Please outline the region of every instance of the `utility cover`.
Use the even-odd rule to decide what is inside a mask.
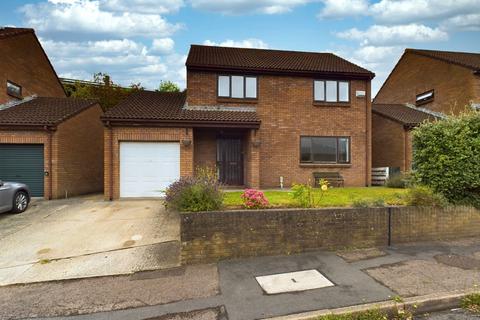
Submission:
[[[313,269],[312,270],[308,270],[278,274],[255,277],[258,283],[267,294],[273,294],[302,291],[334,286],[335,285],[319,272]]]

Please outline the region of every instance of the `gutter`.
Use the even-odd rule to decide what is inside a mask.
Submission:
[[[250,128],[255,129],[260,127],[261,121],[236,122],[232,121],[215,121],[175,120],[157,120],[135,119],[115,119],[103,117],[101,119],[105,126],[109,125],[110,126],[145,126],[150,125],[150,126],[173,127],[225,127],[246,128]]]

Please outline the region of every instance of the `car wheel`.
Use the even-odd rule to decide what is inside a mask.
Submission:
[[[13,207],[12,212],[15,213],[21,213],[25,211],[27,209],[29,201],[28,200],[28,196],[26,192],[22,191],[17,191],[13,199]]]

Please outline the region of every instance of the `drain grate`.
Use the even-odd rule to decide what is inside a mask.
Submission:
[[[273,294],[302,291],[334,286],[334,284],[319,272],[313,269],[309,270],[262,276],[256,277],[258,283],[267,294]]]

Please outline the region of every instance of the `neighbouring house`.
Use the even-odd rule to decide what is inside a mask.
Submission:
[[[82,194],[103,191],[103,127],[100,117],[103,113],[102,109],[96,101],[66,98],[63,88],[53,68],[38,41],[32,29],[14,28],[0,28],[0,94],[0,180],[26,183],[30,188],[33,196],[47,199],[60,198]]]
[[[428,50],[406,49],[404,53],[380,89],[373,101],[372,133],[373,137],[373,156],[372,163],[373,167],[386,167],[397,168],[404,172],[410,170],[412,165],[412,144],[411,129],[425,121],[430,121],[441,118],[449,114],[458,114],[470,108],[480,109],[480,53],[471,53]]]
[[[12,100],[20,100],[26,97],[35,96],[66,97],[65,92],[53,67],[38,40],[33,29],[23,28],[7,28],[0,28],[0,91],[0,105]]]
[[[313,183],[314,173],[335,175],[343,178],[345,186],[369,186],[371,173],[371,117],[370,84],[373,73],[330,53],[318,53],[192,45],[186,62],[187,72],[187,91],[179,93],[138,92],[106,112],[102,119],[105,125],[105,188],[105,198],[157,196],[173,181],[180,177],[193,175],[197,167],[208,166],[216,168],[221,183],[237,187],[269,188],[283,186],[288,187],[295,183]]]

